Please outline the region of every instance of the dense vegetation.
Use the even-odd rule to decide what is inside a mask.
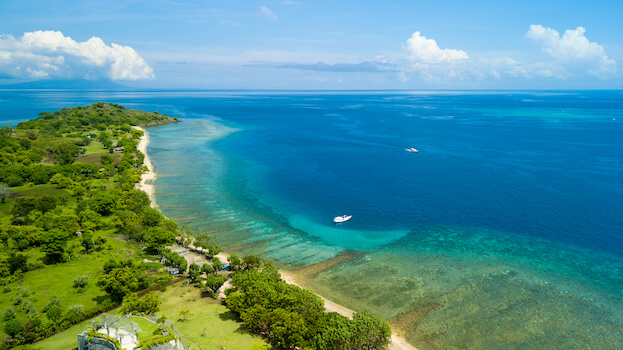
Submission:
[[[134,188],[145,168],[143,164],[144,155],[136,148],[143,131],[133,129],[132,125],[150,125],[178,121],[160,114],[128,110],[122,106],[100,102],[90,106],[70,108],[51,113],[41,113],[40,118],[19,124],[14,130],[8,126],[0,128],[0,242],[3,248],[0,254],[0,350],[31,343],[122,304],[121,313],[153,314],[159,311],[161,302],[154,291],[163,290],[175,280],[186,279],[208,296],[216,298],[219,290],[228,279],[232,278],[233,287],[227,290],[226,305],[239,316],[249,330],[263,336],[277,349],[382,349],[388,344],[391,333],[386,321],[365,312],[356,314],[352,320],[335,313],[324,313],[324,302],[313,293],[285,283],[271,263],[253,256],[241,257],[229,256],[227,268],[216,255],[222,251],[211,235],[181,227],[150,206],[150,200],[146,193]],[[208,259],[203,265],[188,264],[186,258],[168,248],[174,242],[199,252]],[[180,275],[173,278],[161,264],[179,269]],[[191,311],[182,309],[179,320],[186,321]]]
[[[248,328],[266,337],[275,348],[286,349],[302,348],[324,350],[371,349],[383,349],[390,343],[391,331],[386,321],[368,312],[356,313],[352,320],[335,312],[325,313],[324,303],[321,298],[309,291],[287,283],[281,279],[279,272],[269,262],[265,262],[259,267],[245,265],[243,270],[235,273],[232,279],[234,288],[227,290],[226,305],[238,314]]]
[[[14,130],[7,126],[0,128],[0,243],[3,247],[0,257],[0,299],[2,323],[0,349],[29,343],[116,306],[127,296],[130,302],[127,307],[139,312],[154,310],[153,297],[138,303],[134,293],[154,286],[158,287],[170,277],[165,273],[151,273],[153,265],[139,262],[150,254],[141,250],[139,244],[157,252],[160,247],[173,242],[178,232],[178,226],[151,206],[147,193],[135,189],[134,184],[140,180],[144,155],[135,148],[143,132],[130,126],[173,122],[177,120],[154,113],[127,110],[122,106],[100,102],[90,106],[65,109],[52,113],[42,113],[38,119],[19,124]],[[73,275],[54,275],[59,271],[72,271]],[[137,250],[131,254],[123,253],[129,246]],[[130,239],[134,244],[118,240]],[[56,285],[68,287],[58,289]]]

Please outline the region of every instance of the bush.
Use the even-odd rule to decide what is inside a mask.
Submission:
[[[14,319],[16,316],[15,311],[12,307],[8,307],[3,314],[2,318],[4,322]]]
[[[50,320],[58,320],[61,316],[62,312],[60,306],[56,305],[51,307],[47,310],[46,315]]]
[[[72,324],[78,323],[79,322],[83,320],[85,316],[85,313],[84,308],[82,304],[76,304],[69,306],[64,316],[64,319]]]
[[[23,329],[23,325],[16,319],[12,319],[5,324],[4,329],[5,333],[6,333],[10,336],[14,337],[21,333]]]
[[[23,180],[20,176],[14,174],[9,176],[8,176],[5,180],[9,187],[15,187],[20,186],[22,185],[24,181]]]
[[[88,284],[88,276],[86,275],[80,275],[73,278],[73,287],[77,289],[81,289],[80,288],[84,289]]]

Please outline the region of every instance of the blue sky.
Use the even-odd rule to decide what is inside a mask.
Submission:
[[[0,83],[48,79],[111,79],[123,85],[165,88],[248,89],[623,89],[623,20],[623,1],[502,1],[305,1],[238,1],[128,0],[121,1],[1,0],[0,5]]]

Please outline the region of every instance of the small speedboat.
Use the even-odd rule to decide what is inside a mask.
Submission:
[[[347,221],[351,219],[352,217],[352,215],[341,215],[343,216],[338,216],[334,218],[334,223],[342,223]]]
[[[417,149],[413,148],[409,148],[405,149],[407,152],[414,153],[418,153],[419,151]]]

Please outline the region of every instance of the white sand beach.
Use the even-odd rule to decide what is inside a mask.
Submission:
[[[139,139],[139,143],[137,149],[142,152],[145,156],[143,163],[150,171],[142,174],[140,182],[136,184],[135,188],[145,191],[148,195],[151,201],[151,206],[155,208],[157,206],[156,203],[154,193],[155,195],[155,189],[153,183],[156,177],[155,171],[146,150],[149,143],[149,136],[147,132],[143,128],[136,126],[131,127],[136,130],[140,130],[144,132],[144,135]]]
[[[392,333],[391,342],[387,349],[390,350],[417,350],[417,348],[408,343],[405,338],[401,337],[397,335],[395,329],[392,329]],[[324,301],[326,312],[335,312],[344,316],[351,318],[353,317],[354,311],[350,309],[325,298],[319,295],[322,300]],[[287,283],[291,284],[296,285],[303,288],[297,280],[296,277],[283,271],[280,271],[281,276]]]

